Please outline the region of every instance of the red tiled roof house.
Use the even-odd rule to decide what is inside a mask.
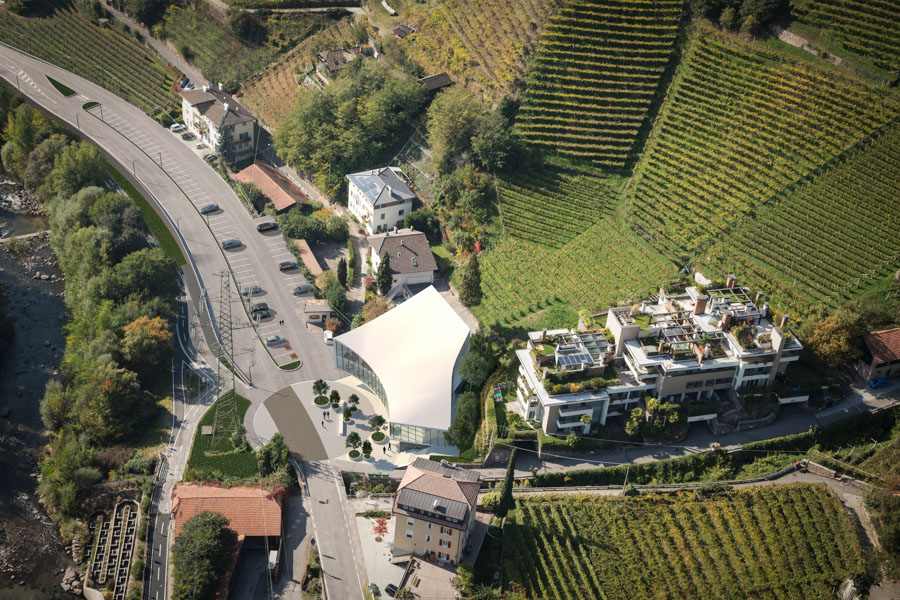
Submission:
[[[900,328],[872,332],[864,337],[865,353],[857,366],[858,371],[865,380],[880,378],[900,377]]]

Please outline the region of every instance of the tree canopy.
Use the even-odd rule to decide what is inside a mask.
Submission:
[[[460,300],[464,306],[471,306],[480,304],[482,298],[481,281],[481,277],[477,254],[472,256],[462,273],[459,294]]]
[[[229,522],[226,517],[218,513],[206,511],[198,514],[185,522],[181,532],[174,542],[172,552],[173,600],[209,600],[214,596],[219,580],[227,567],[231,553],[235,547],[237,539],[236,533],[228,527]]]

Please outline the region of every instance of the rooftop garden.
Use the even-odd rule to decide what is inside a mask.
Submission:
[[[586,371],[573,371],[547,372],[543,384],[546,391],[554,395],[577,393],[588,391],[597,391],[605,388],[609,385],[621,382],[619,375],[611,366],[607,366],[602,376],[588,375]]]

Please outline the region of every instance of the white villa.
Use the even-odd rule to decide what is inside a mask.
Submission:
[[[371,267],[370,274],[375,275],[384,256],[388,256],[392,277],[392,289],[399,285],[410,285],[432,283],[434,279],[434,274],[438,267],[425,234],[411,228],[388,231],[368,238]]]
[[[369,235],[390,230],[396,227],[402,227],[405,217],[412,209],[416,196],[403,180],[402,171],[395,167],[385,167],[347,175],[348,181],[348,209],[363,225]]]
[[[231,146],[235,162],[251,157],[254,151],[256,119],[232,97],[222,90],[222,84],[217,87],[205,86],[199,90],[182,90],[182,113],[184,124],[188,130],[210,146],[213,150],[217,150],[221,136],[228,129],[231,134]]]

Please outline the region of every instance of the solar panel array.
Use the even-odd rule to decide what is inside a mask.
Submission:
[[[370,201],[374,201],[378,197],[379,187],[372,176],[357,176],[355,182],[362,192]]]
[[[587,354],[576,354],[574,355],[561,355],[558,360],[559,364],[566,366],[570,365],[574,365],[583,363],[587,363],[589,364],[593,362],[591,356]]]

